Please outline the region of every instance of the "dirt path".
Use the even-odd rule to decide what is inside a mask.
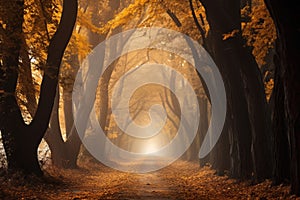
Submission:
[[[184,179],[199,170],[199,165],[186,162],[177,162],[172,165],[164,169],[155,172],[143,174],[135,174],[116,171],[103,166],[99,167],[103,170],[92,169],[93,173],[89,175],[85,178],[85,181],[78,185],[74,185],[74,189],[78,191],[86,191],[87,196],[82,198],[91,199],[116,199],[129,200],[141,199],[154,200],[185,199],[189,199],[188,196],[191,196],[191,191],[186,184]],[[75,198],[82,199],[80,192],[79,192]],[[93,193],[91,194],[90,188],[94,188]],[[189,189],[189,193],[185,192]],[[193,196],[197,196],[196,192]],[[186,167],[192,167],[189,169]]]
[[[145,175],[137,176],[132,180],[137,183],[136,184],[128,185],[119,191],[113,194],[112,196],[117,197],[120,199],[139,199],[160,200],[167,200],[171,197],[175,197],[179,196],[177,190],[176,192],[176,187],[171,187],[167,181],[163,179],[162,180],[158,174],[147,174]]]
[[[135,200],[139,199],[146,200],[175,200],[188,199],[192,200],[211,199],[251,199],[255,200],[278,199],[296,199],[295,197],[288,194],[289,186],[281,186],[271,187],[270,180],[260,184],[252,186],[245,182],[239,183],[225,176],[221,177],[214,175],[214,171],[207,167],[200,169],[197,163],[193,163],[181,161],[178,161],[165,168],[155,172],[144,174],[135,174],[120,172],[101,165],[92,164],[86,165],[80,169],[76,170],[66,170],[48,169],[50,175],[55,179],[45,183],[45,180],[32,180],[32,184],[25,183],[21,180],[16,181],[16,177],[6,178],[1,177],[0,190],[0,199],[69,199],[73,200],[82,199],[97,199],[101,200],[108,199]]]

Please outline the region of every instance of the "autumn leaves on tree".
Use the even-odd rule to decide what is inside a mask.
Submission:
[[[293,193],[300,195],[300,119],[299,46],[299,6],[293,3],[284,3],[279,1],[245,0],[191,0],[187,1],[153,0],[88,1],[66,0],[62,2],[55,0],[12,0],[8,2],[0,0],[0,129],[9,171],[19,171],[43,175],[38,159],[37,150],[43,138],[49,144],[53,165],[65,168],[76,168],[79,153],[84,151],[74,125],[72,110],[72,92],[75,76],[83,59],[96,45],[115,34],[133,28],[154,26],[172,29],[188,35],[202,44],[215,61],[223,78],[227,96],[227,116],[222,134],[216,146],[206,158],[200,160],[200,166],[209,162],[219,175],[227,174],[236,179],[259,182],[271,177],[275,185],[287,181],[291,183]],[[119,137],[126,138],[121,134],[115,134],[116,127],[110,108],[111,89],[121,75],[131,69],[125,65],[131,62],[137,65],[143,61],[128,60],[129,56],[112,63],[100,81],[96,101],[101,126],[112,140]],[[201,108],[202,120],[199,125],[199,132],[193,144],[182,158],[190,160],[199,158],[192,153],[199,149],[210,120],[210,98],[202,77],[193,70],[187,70],[181,62],[180,69],[194,82]],[[166,91],[161,97],[166,106],[172,107],[176,120],[180,118],[175,108],[176,101]],[[155,55],[148,52],[144,60],[156,60]],[[139,108],[139,101],[134,104]]]

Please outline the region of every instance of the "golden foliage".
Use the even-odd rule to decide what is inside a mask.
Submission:
[[[223,38],[221,39],[225,40],[235,37],[240,31],[236,29],[228,33],[224,34],[223,33]]]
[[[269,81],[265,82],[265,90],[267,101],[269,101],[272,93],[272,91],[274,87],[274,79],[270,79]]]
[[[254,0],[253,4],[252,11],[249,16],[251,21],[242,23],[243,32],[243,36],[247,39],[247,45],[254,48],[252,52],[256,59],[257,63],[261,66],[266,64],[265,59],[269,51],[269,49],[274,48],[274,42],[276,39],[276,33],[275,26],[265,5],[263,0]],[[247,15],[246,12],[249,8],[245,7],[242,11],[242,14]]]

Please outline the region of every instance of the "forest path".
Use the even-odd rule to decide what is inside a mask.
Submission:
[[[117,197],[120,199],[138,199],[159,200],[167,200],[171,197],[175,197],[178,196],[176,189],[178,188],[170,186],[168,181],[162,178],[160,173],[151,173],[153,174],[149,174],[137,175],[133,177],[132,181],[137,183],[132,185],[128,185],[117,192],[117,193],[113,194],[113,196]]]
[[[46,184],[45,180],[31,180],[31,184],[25,183],[16,178],[13,179],[0,177],[0,199],[36,199],[40,200],[44,199],[71,200],[84,200],[82,199],[103,200],[109,199],[118,200],[206,200],[211,199],[220,200],[224,199],[237,200],[243,199],[250,200],[289,199],[297,199],[288,194],[289,190],[289,186],[281,186],[271,187],[271,181],[266,181],[254,186],[249,184],[249,182],[238,182],[225,176],[220,177],[215,175],[213,170],[208,167],[204,167],[200,169],[198,163],[194,163],[185,161],[177,161],[172,164],[160,170],[151,173],[139,174],[121,172],[102,165],[89,162],[85,165],[81,164],[81,168],[74,170],[63,170],[52,168],[47,170],[51,177]]]
[[[97,193],[102,195],[97,199],[111,199],[134,200],[140,199],[151,200],[188,199],[189,196],[197,197],[196,193],[191,196],[192,190],[185,184],[185,179],[191,175],[199,171],[199,165],[195,163],[191,163],[182,161],[178,161],[163,169],[153,172],[141,174],[129,173],[121,172],[101,166],[102,170],[97,172],[95,169],[91,171],[96,172],[88,176],[87,180],[93,180],[96,184],[98,188]],[[77,188],[77,191],[89,191],[91,182],[87,181],[82,183],[80,188]],[[130,164],[133,168],[138,164]],[[100,182],[108,186],[105,187],[101,184],[99,185]],[[95,192],[96,187],[94,187],[93,192]],[[198,199],[196,198],[189,198],[190,199]],[[102,173],[106,171],[105,175]],[[141,162],[147,162],[146,160]],[[92,197],[96,199],[98,197]]]

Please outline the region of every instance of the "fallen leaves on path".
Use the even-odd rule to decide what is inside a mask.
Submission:
[[[27,177],[23,177],[19,175],[2,175],[0,179],[0,199],[68,199],[72,200],[91,199],[116,199],[128,200],[133,199],[160,200],[165,200],[172,199],[176,200],[227,199],[236,200],[240,199],[251,200],[286,199],[300,199],[293,196],[289,195],[289,187],[284,185],[272,186],[269,180],[259,184],[251,185],[250,182],[238,182],[225,176],[216,176],[214,171],[207,167],[199,168],[199,164],[183,161],[177,161],[171,165],[158,171],[144,174],[134,174],[116,171],[100,164],[96,164],[90,163],[78,169],[72,170],[65,170],[57,169],[52,167],[47,170],[45,178]]]

